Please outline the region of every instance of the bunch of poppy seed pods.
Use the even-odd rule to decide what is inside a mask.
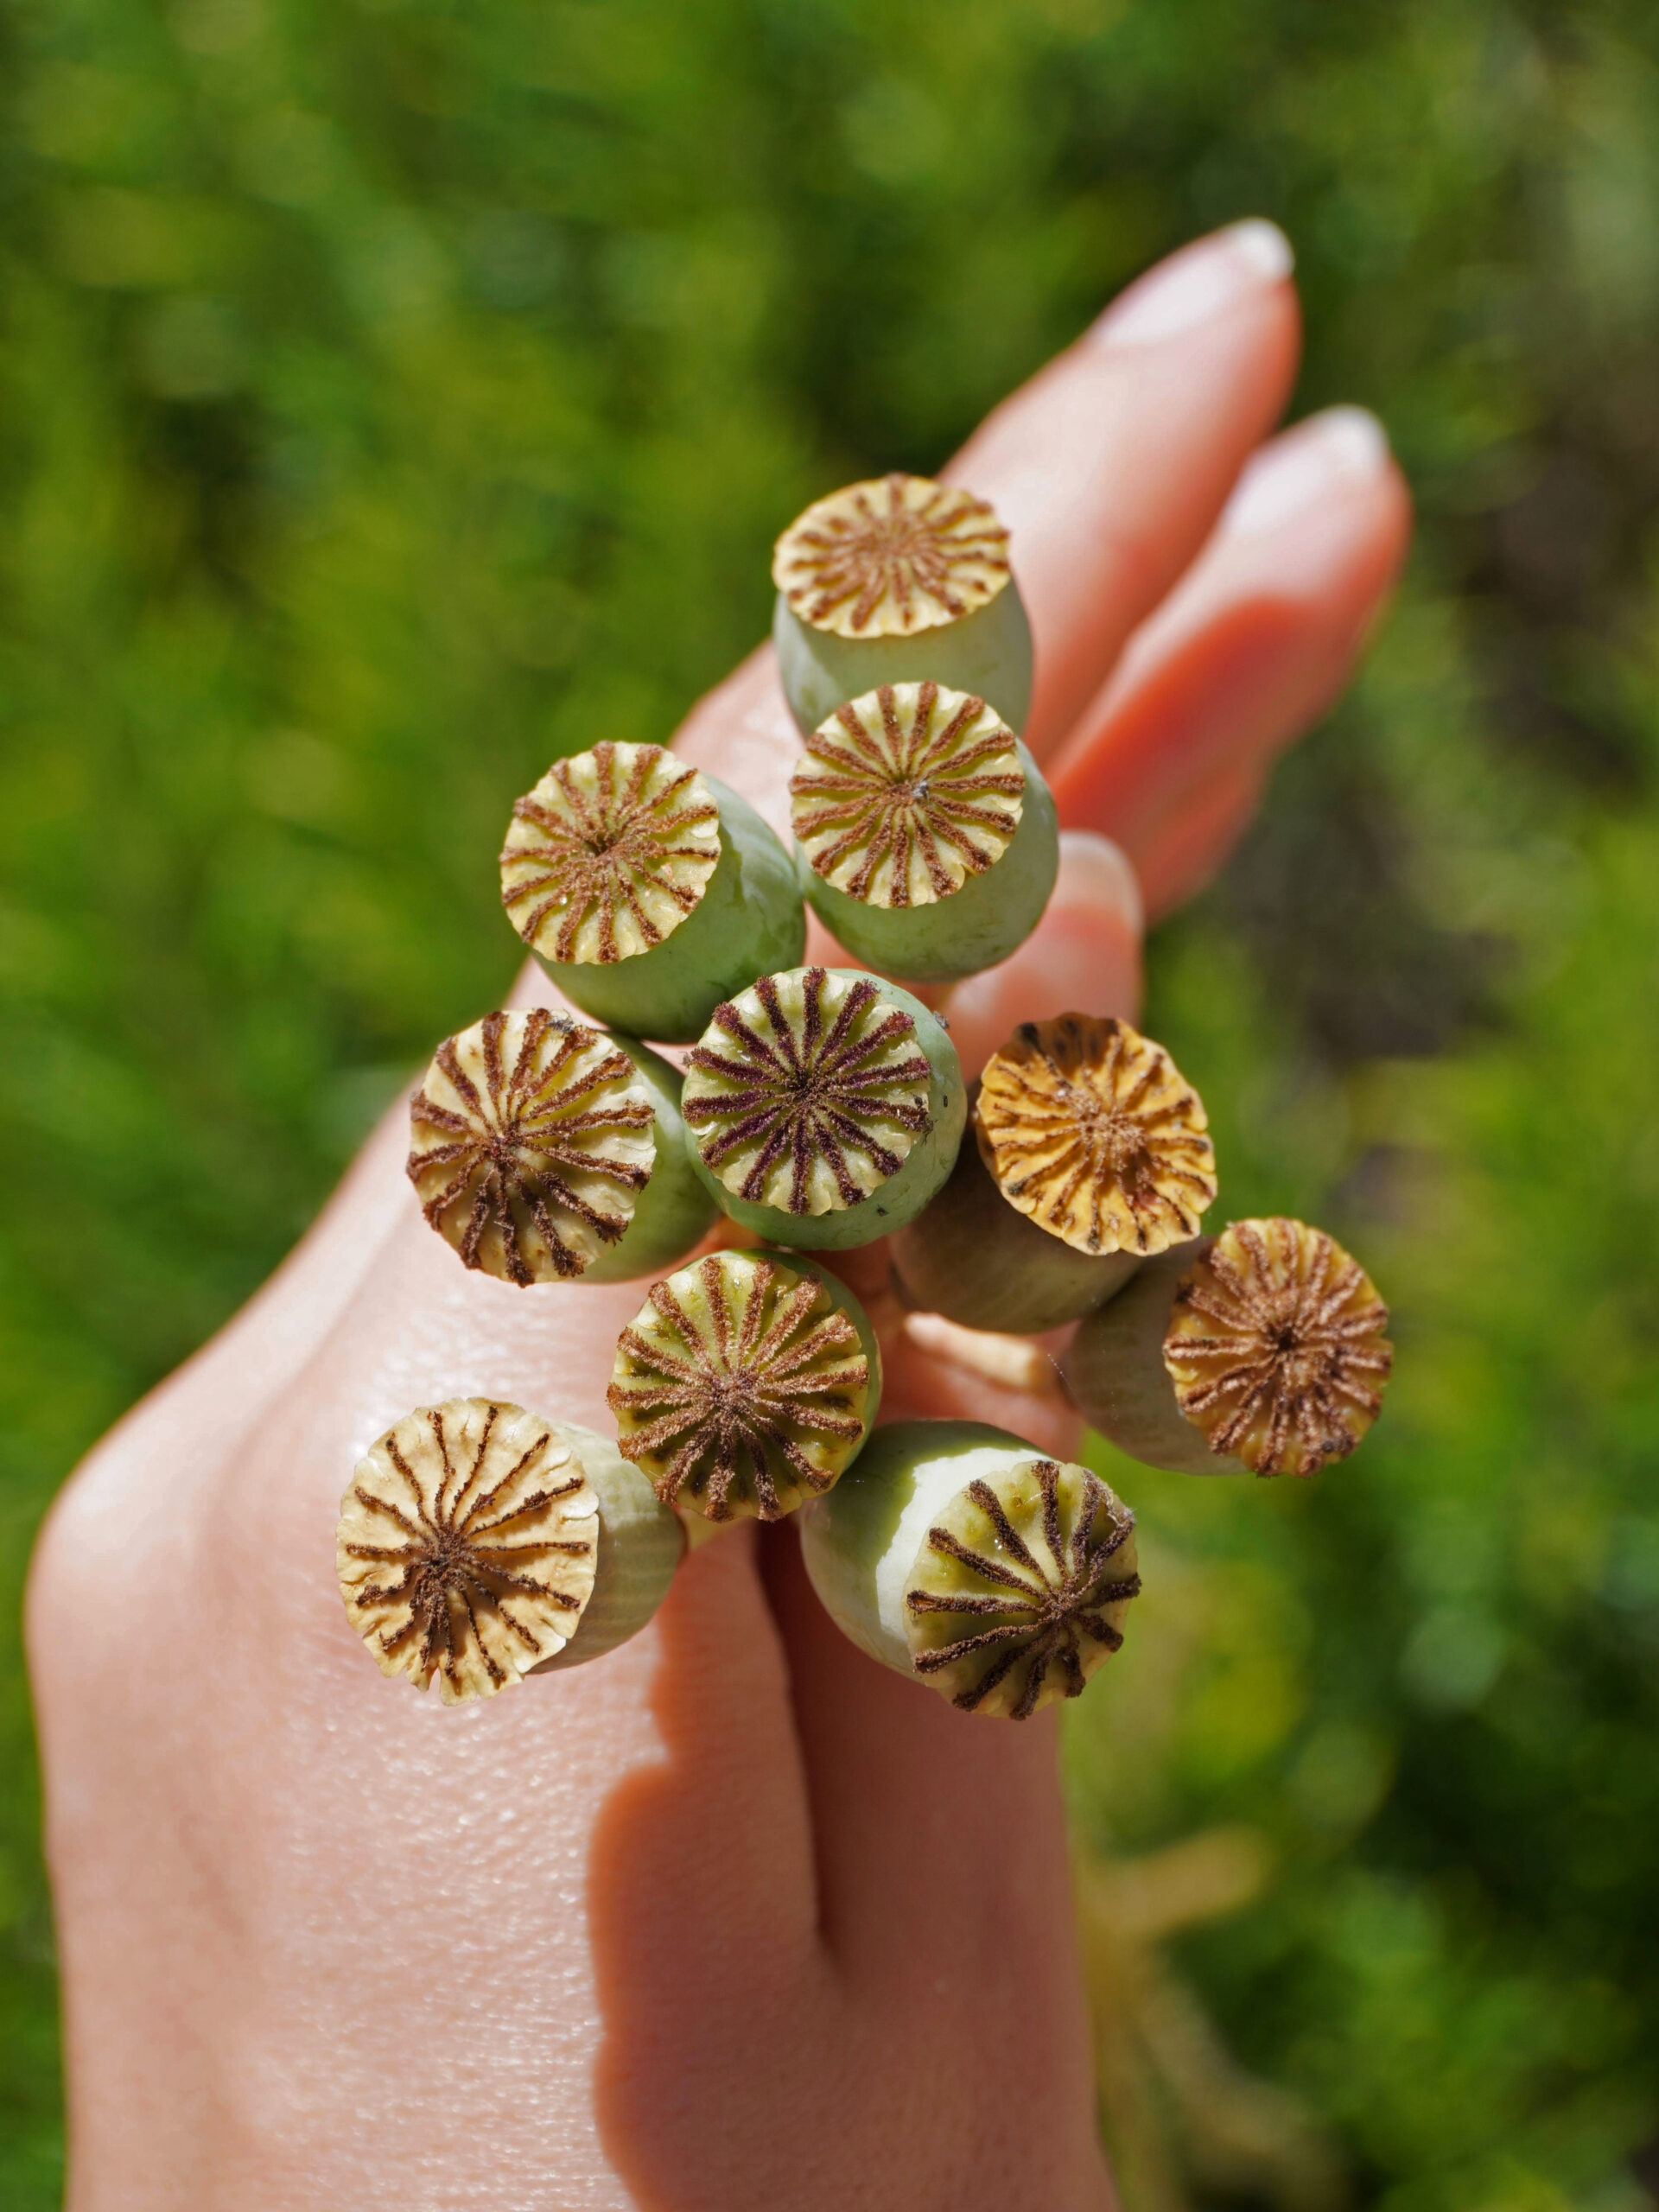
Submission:
[[[973,1421],[880,1421],[883,1337],[846,1278],[880,1284],[883,1313],[925,1314],[986,1345],[1077,1322],[1062,1373],[1077,1408],[1128,1456],[1179,1472],[1309,1475],[1353,1450],[1377,1414],[1390,1363],[1386,1310],[1363,1270],[1324,1232],[1292,1219],[1247,1220],[1202,1233],[1217,1185],[1205,1108],[1163,1048],[1117,1020],[1078,1014],[1022,1024],[969,1087],[944,1021],[908,989],[971,975],[1006,957],[1035,927],[1055,882],[1059,849],[1052,798],[1019,735],[1031,696],[1032,639],[995,514],[966,490],[895,474],[848,487],[808,508],[777,544],[774,644],[803,752],[791,784],[792,851],[735,792],[657,746],[607,742],[556,762],[513,810],[499,863],[505,909],[575,1014],[495,1011],[441,1045],[412,1103],[409,1171],[428,1220],[467,1265],[526,1290],[637,1280],[650,1285],[618,1343],[608,1398],[614,1438],[481,1397],[416,1409],[372,1445],[343,1498],[337,1563],[348,1614],[383,1670],[462,1700],[609,1651],[652,1618],[689,1545],[739,1522],[798,1514],[807,1572],[832,1618],[863,1650],[970,1711],[1020,1719],[1082,1687],[1115,1649],[1138,1587],[1133,1515],[1096,1472]],[[806,901],[858,967],[804,965]],[[876,1267],[842,1257],[888,1239]],[[683,1071],[652,1046],[685,1047]]]

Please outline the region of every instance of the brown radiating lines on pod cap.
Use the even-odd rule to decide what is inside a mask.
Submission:
[[[1001,857],[1020,826],[1026,779],[1014,734],[982,699],[925,682],[886,685],[841,706],[804,743],[805,763],[791,778],[792,830],[816,874],[836,888],[873,906],[893,909],[927,905],[946,898]]]
[[[543,957],[559,963],[612,963],[647,951],[667,938],[698,906],[721,857],[718,806],[704,778],[659,746],[603,742],[587,753],[556,761],[533,790],[516,802],[500,859],[502,900],[520,937]]]
[[[1179,1281],[1162,1351],[1179,1407],[1218,1455],[1235,1457],[1260,1475],[1309,1475],[1353,1450],[1378,1415],[1392,1361],[1388,1310],[1365,1272],[1327,1233],[1293,1219],[1272,1217],[1231,1224]]]
[[[833,1485],[862,1440],[874,1379],[856,1329],[820,1281],[766,1256],[730,1249],[702,1257],[652,1287],[645,1306],[621,1334],[607,1399],[617,1422],[619,1448],[646,1473],[664,1504],[696,1509],[714,1522],[745,1516],[775,1520]]]
[[[733,1195],[797,1214],[817,1215],[856,1205],[899,1170],[915,1141],[931,1128],[930,1070],[909,1014],[884,999],[875,980],[811,968],[760,978],[753,987],[717,1007],[703,1039],[690,1053],[681,1107],[704,1162]]]
[[[1218,1187],[1205,1108],[1164,1049],[1117,1019],[1071,1014],[1022,1025],[986,1065],[973,1115],[981,1157],[1004,1196],[1021,1212],[1083,1254],[1156,1254],[1193,1236]]]
[[[846,486],[809,506],[776,542],[772,580],[796,615],[814,627],[851,639],[911,635],[953,622],[989,603],[1009,582],[1008,536],[989,504],[964,490],[899,472]]]
[[[521,1286],[577,1278],[627,1230],[655,1160],[654,1115],[649,1092],[632,1061],[604,1034],[564,1015],[539,1009],[493,1014],[442,1044],[410,1107],[411,1148],[406,1166],[429,1223],[453,1245],[467,1265]]]
[[[1033,1456],[989,1479],[975,1479],[954,1495],[929,1531],[905,1587],[906,1634],[915,1670],[962,1709],[1024,1719],[1046,1704],[1079,1694],[1090,1674],[1122,1646],[1123,1613],[1141,1586],[1135,1563],[1133,1514],[1091,1470]]]
[[[436,1678],[444,1703],[493,1694],[563,1649],[575,1632],[594,1586],[599,1522],[596,1495],[567,1442],[550,1424],[518,1406],[474,1397],[415,1409],[371,1446],[341,1502],[336,1567],[348,1617],[385,1675],[404,1675],[423,1689]]]

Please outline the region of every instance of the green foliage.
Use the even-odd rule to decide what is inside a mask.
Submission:
[[[562,747],[660,735],[766,626],[769,539],[806,498],[855,472],[937,461],[988,404],[1159,251],[1236,213],[1274,214],[1298,242],[1310,322],[1302,405],[1357,397],[1382,412],[1426,505],[1415,581],[1360,696],[1277,780],[1266,823],[1220,889],[1156,949],[1152,1019],[1216,1106],[1229,1210],[1295,1205],[1351,1236],[1399,1311],[1400,1376],[1388,1420],[1358,1460],[1307,1490],[1121,1476],[1147,1529],[1148,1597],[1118,1679],[1081,1707],[1071,1744],[1082,1832],[1130,1849],[1224,1815],[1274,1838],[1282,1872],[1255,1907],[1187,1946],[1186,1961],[1248,2063],[1300,2090],[1341,2139],[1365,2198],[1403,2207],[1621,2204],[1623,2160],[1659,2127],[1653,1884],[1659,1595],[1651,1050],[1659,874],[1652,669],[1659,48],[1650,12],[1611,0],[1309,7],[1305,0],[508,0],[472,10],[428,0],[11,0],[0,13],[0,1102],[12,1166],[0,1264],[0,1568],[11,1619],[31,1527],[78,1451],[234,1306],[288,1245],[402,1069],[493,999],[514,963],[489,868],[509,802]],[[45,2205],[57,2188],[50,1983],[22,1690],[8,1629],[0,1821],[0,2197]]]

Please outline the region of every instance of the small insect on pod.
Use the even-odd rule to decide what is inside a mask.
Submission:
[[[762,972],[794,964],[804,952],[805,925],[794,857],[741,797],[656,746],[606,743],[555,763],[533,790],[516,802],[500,859],[502,898],[511,920],[565,996],[596,1020],[659,1042],[689,1043],[701,1033],[715,1005]]]
[[[913,1421],[880,1427],[834,1490],[803,1511],[802,1555],[818,1598],[849,1637],[874,1659],[928,1685],[963,1710],[1023,1719],[1044,1705],[1078,1694],[1091,1674],[1121,1646],[1127,1605],[1139,1592],[1132,1513],[1089,1468],[1049,1459],[1014,1435],[976,1422]]]
[[[1354,1451],[1379,1414],[1392,1361],[1388,1310],[1360,1265],[1325,1233],[1294,1219],[1276,1217],[1233,1223],[1215,1239],[1201,1239],[1149,1260],[1120,1296],[1083,1322],[1063,1363],[1066,1386],[1084,1417],[1125,1452],[1147,1465],[1179,1472],[1310,1475]]]
[[[802,734],[816,731],[839,704],[887,684],[926,680],[985,699],[1014,732],[1024,730],[1033,678],[1031,631],[1007,557],[1008,536],[988,504],[964,489],[897,473],[845,486],[807,508],[777,541],[772,575],[778,588],[772,632],[784,690]]]

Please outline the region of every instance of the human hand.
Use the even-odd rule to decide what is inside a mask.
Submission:
[[[652,1626],[610,1658],[457,1710],[385,1681],[356,1645],[334,1585],[337,1501],[361,1448],[412,1405],[480,1393],[600,1427],[613,1344],[641,1287],[522,1292],[466,1271],[423,1224],[401,1170],[402,1109],[388,1116],[315,1229],[250,1307],[99,1446],[62,1494],[36,1552],[29,1618],[63,1967],[75,2209],[320,2205],[779,2208],[1109,2203],[1096,2143],[1050,1715],[1016,1728],[961,1713],[868,1662],[829,1626],[802,1578],[791,1530],[734,1529],[691,1556]],[[1270,759],[1339,688],[1402,553],[1407,499],[1370,420],[1343,410],[1270,439],[1296,368],[1298,314],[1274,232],[1249,225],[1192,245],[1135,285],[1094,328],[988,419],[953,467],[1007,522],[1037,641],[1038,689],[1027,734],[1071,827],[1116,838],[1155,912],[1203,880],[1248,819]],[[1009,962],[948,995],[953,1031],[970,1074],[1020,1018],[1137,1010],[1140,917],[1134,880],[1107,845],[1069,839],[1056,895],[1037,933]],[[693,711],[679,747],[778,818],[796,739],[765,651]],[[966,1413],[1063,1446],[1059,1406],[941,1357],[923,1334],[896,1344],[886,1413]],[[531,971],[516,1002],[547,995]]]

